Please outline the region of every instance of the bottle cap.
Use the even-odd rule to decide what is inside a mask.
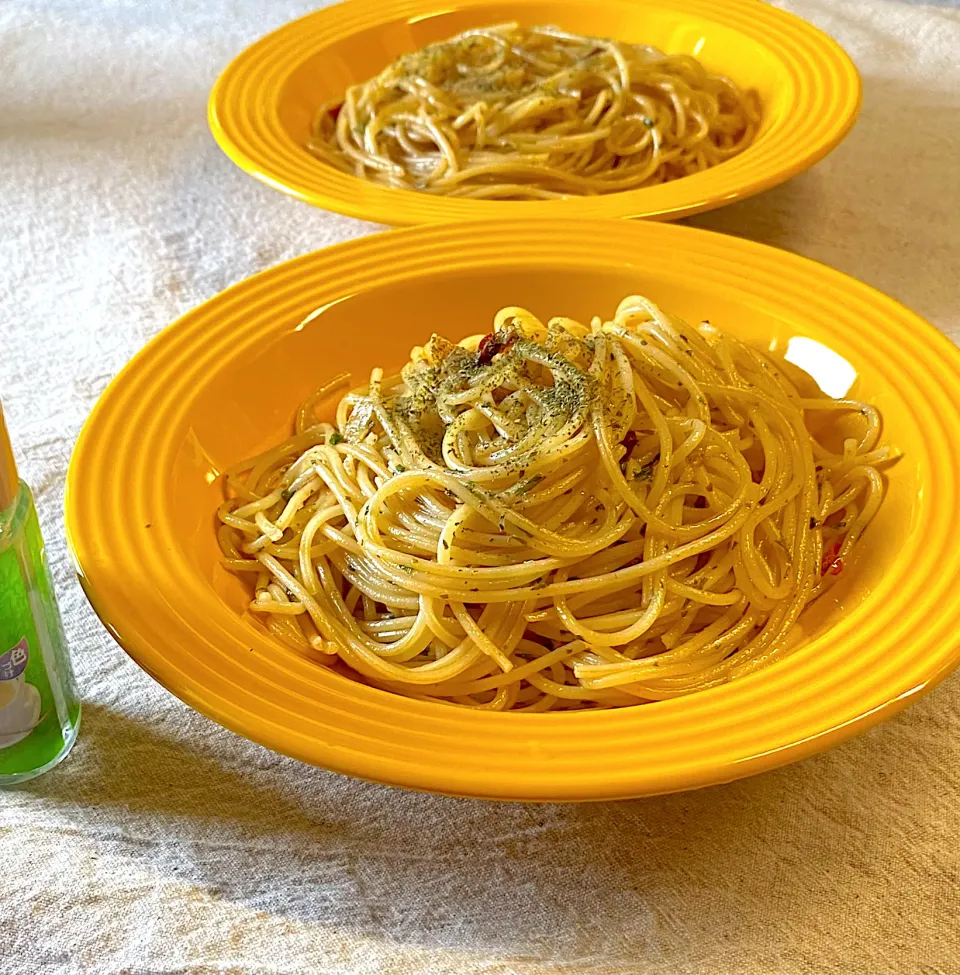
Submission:
[[[15,500],[19,487],[19,479],[15,459],[3,416],[2,407],[0,407],[0,511],[6,510]]]

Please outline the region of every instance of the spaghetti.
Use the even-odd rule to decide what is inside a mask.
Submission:
[[[401,57],[373,79],[349,88],[342,103],[326,103],[318,112],[308,147],[319,159],[342,170],[385,185],[456,197],[527,200],[618,192],[661,183],[705,170],[743,151],[754,140],[760,119],[757,98],[726,78],[707,72],[694,56],[665,54],[651,47],[574,34],[549,26],[524,28],[512,23],[475,29]]]
[[[882,500],[884,484],[877,467],[893,453],[880,443],[880,415],[870,404],[803,395],[783,364],[704,323],[694,328],[671,318],[643,297],[627,297],[609,322],[541,321],[520,307],[502,309],[490,334],[454,344],[437,335],[415,350],[400,374],[388,378],[376,367],[367,383],[340,398],[334,423],[317,420],[316,410],[349,379],[333,379],[302,405],[291,440],[226,472],[231,495],[218,510],[225,566],[250,578],[255,593],[249,608],[285,643],[396,693],[484,709],[536,711],[626,705],[669,698],[723,683],[785,656],[795,644],[797,616],[831,583]]]

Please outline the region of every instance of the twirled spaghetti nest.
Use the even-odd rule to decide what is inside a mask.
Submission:
[[[670,318],[644,298],[629,297],[609,322],[540,321],[520,307],[501,310],[492,333],[455,344],[435,335],[395,377],[374,368],[368,384],[342,396],[334,423],[317,421],[316,410],[347,378],[329,383],[301,407],[293,439],[227,472],[232,497],[220,507],[220,539],[228,568],[249,575],[254,588],[250,607],[284,641],[390,691],[474,707],[525,710],[615,706],[668,698],[715,686],[777,659],[792,649],[799,613],[830,584],[882,500],[883,480],[876,467],[892,455],[880,442],[880,416],[866,403],[802,395],[781,363],[704,323],[696,328]],[[823,444],[842,416],[861,428],[835,452]]]
[[[308,147],[317,157],[338,168],[389,186],[467,198],[536,199],[617,192],[660,183],[708,169],[744,150],[754,140],[760,119],[756,95],[709,71],[690,55],[666,55],[651,47],[567,33],[554,27],[524,27],[508,24],[471,30],[398,59],[375,78],[349,88],[342,102],[321,106]]]

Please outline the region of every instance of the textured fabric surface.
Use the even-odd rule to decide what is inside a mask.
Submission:
[[[48,776],[0,797],[0,974],[5,975],[425,973],[615,975],[642,973],[960,973],[960,679],[950,680],[899,718],[819,758],[733,785],[651,800],[582,806],[488,804],[405,793],[304,767],[236,737],[187,709],[126,659],[88,608],[66,558],[61,515],[63,481],[72,444],[95,399],[128,358],[167,323],[232,282],[294,255],[376,229],[296,203],[244,176],[219,153],[205,129],[205,99],[219,68],[256,36],[313,6],[309,0],[3,0],[0,13],[0,388],[25,477],[35,488],[86,708],[80,741],[69,761]],[[761,196],[691,222],[792,249],[853,274],[902,300],[956,339],[960,336],[960,12],[956,8],[869,0],[789,0],[789,7],[835,35],[860,65],[866,86],[862,118],[844,145],[809,173]]]

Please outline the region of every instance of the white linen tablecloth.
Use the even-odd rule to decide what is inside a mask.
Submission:
[[[289,257],[376,229],[296,202],[244,176],[217,150],[205,126],[205,101],[219,69],[257,36],[315,6],[310,0],[4,0],[0,8],[0,389],[25,479],[35,488],[85,707],[81,738],[71,758],[52,774],[0,797],[0,974],[311,975],[353,973],[636,975],[640,973],[960,973],[960,679],[950,680],[899,718],[821,757],[736,784],[651,800],[579,806],[489,804],[406,793],[309,768],[248,743],[187,709],[137,668],[112,641],[85,602],[66,556],[61,512],[64,475],[75,436],[100,393],[131,355],[170,321],[231,283]],[[862,116],[846,142],[815,169],[770,192],[690,222],[785,247],[837,267],[895,296],[956,339],[960,336],[960,9],[881,0],[788,0],[786,5],[834,35],[859,63],[866,84]]]

